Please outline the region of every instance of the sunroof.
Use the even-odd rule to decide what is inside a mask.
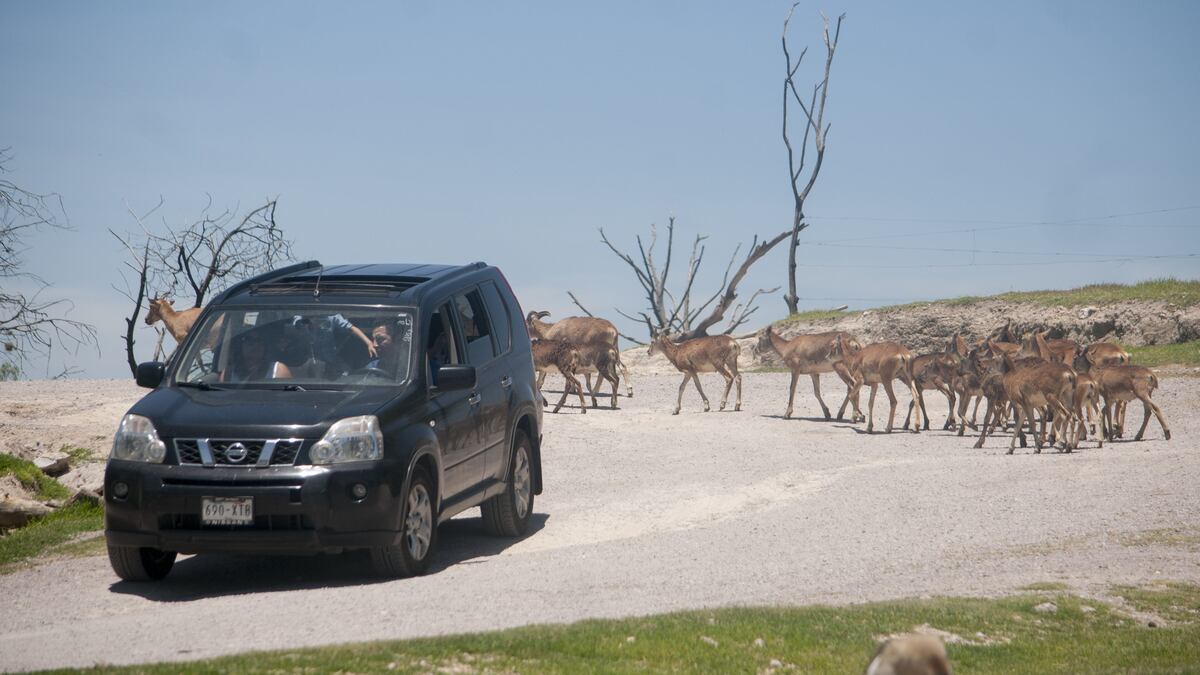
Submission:
[[[336,276],[319,278],[315,276],[287,278],[254,285],[250,291],[251,295],[274,295],[311,294],[319,288],[321,294],[369,295],[386,296],[402,292],[427,280],[419,277],[354,277]]]

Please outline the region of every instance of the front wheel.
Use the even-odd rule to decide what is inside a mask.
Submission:
[[[517,537],[526,533],[531,519],[534,502],[531,443],[523,431],[518,430],[514,439],[505,491],[487,500],[481,506],[483,521],[489,533],[500,536]]]
[[[142,547],[118,546],[109,543],[107,547],[110,563],[113,569],[122,580],[136,582],[161,580],[167,576],[173,567],[177,556],[176,552]]]
[[[374,570],[382,576],[393,578],[422,575],[427,571],[436,542],[437,531],[434,513],[432,481],[423,469],[416,469],[413,473],[404,503],[401,525],[402,529],[399,544],[374,548],[370,551]]]

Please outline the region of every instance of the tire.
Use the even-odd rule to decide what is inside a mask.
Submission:
[[[158,581],[166,577],[173,567],[177,556],[176,552],[170,552],[152,548],[109,545],[107,547],[110,563],[114,571],[122,580],[134,582]]]
[[[499,536],[518,537],[526,534],[532,516],[534,501],[532,474],[532,451],[531,444],[524,431],[518,430],[515,435],[504,492],[491,498],[482,504],[481,509],[484,524],[489,533]]]
[[[437,529],[433,498],[434,493],[432,480],[424,469],[419,468],[414,471],[402,506],[400,539],[397,545],[372,548],[370,552],[374,570],[378,575],[390,578],[397,578],[423,575],[427,570],[436,545]]]

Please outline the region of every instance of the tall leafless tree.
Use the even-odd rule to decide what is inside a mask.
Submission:
[[[745,302],[737,302],[737,287],[751,266],[789,235],[789,229],[760,243],[756,234],[747,254],[735,271],[734,267],[741,249],[740,243],[731,256],[724,273],[720,287],[704,301],[693,301],[694,284],[706,251],[705,236],[697,235],[693,243],[683,282],[674,292],[668,286],[673,254],[675,218],[669,217],[665,258],[660,267],[654,257],[658,234],[656,226],[651,224],[649,244],[645,244],[641,236],[637,235],[638,258],[619,250],[600,229],[601,241],[633,271],[645,294],[647,307],[634,316],[620,309],[615,310],[627,318],[645,324],[649,335],[664,333],[680,340],[707,335],[710,328],[719,323],[729,314],[729,319],[722,333],[729,334],[745,323],[757,308],[754,302],[760,294],[776,292],[779,288],[758,290]],[[579,309],[592,316],[572,292],[567,292]],[[648,344],[638,339],[622,334],[627,340],[639,344]]]
[[[61,198],[56,194],[39,194],[23,188],[4,177],[11,154],[10,148],[0,148],[0,284],[0,360],[7,377],[21,373],[21,366],[36,355],[49,359],[52,348],[57,345],[73,351],[84,345],[96,345],[96,330],[91,324],[65,317],[75,306],[68,300],[42,297],[49,284],[39,276],[23,269],[24,236],[41,228],[69,229]],[[32,293],[25,293],[12,289],[12,283],[22,280],[38,287]],[[75,370],[68,366],[59,376],[70,374]]]
[[[140,313],[151,297],[174,297],[182,291],[188,298],[188,307],[200,307],[211,293],[218,292],[234,282],[271,269],[291,259],[291,244],[275,221],[276,200],[272,199],[239,217],[233,209],[213,213],[211,197],[197,219],[178,227],[172,227],[163,222],[157,233],[146,222],[163,204],[161,197],[157,205],[142,215],[129,211],[137,225],[137,231],[121,234],[108,230],[125,248],[127,255],[121,275],[124,288],[113,286],[133,303],[132,313],[126,320],[125,344],[127,360],[132,372],[136,372],[135,331]]]
[[[798,313],[798,298],[796,284],[796,258],[800,232],[808,226],[804,219],[804,203],[817,179],[823,162],[827,136],[831,125],[824,122],[824,118],[831,68],[845,14],[839,16],[831,39],[829,18],[822,16],[824,22],[823,37],[826,48],[826,57],[823,77],[811,90],[807,104],[796,88],[795,76],[807,52],[807,46],[793,63],[787,40],[788,28],[798,1],[791,6],[783,27],[782,40],[786,69],[783,91],[783,111],[782,134],[787,151],[790,182],[794,201],[794,214],[788,256],[788,290],[784,298],[790,314]],[[804,114],[804,131],[798,158],[789,136],[789,101],[795,102]],[[810,142],[816,156],[801,188]]]

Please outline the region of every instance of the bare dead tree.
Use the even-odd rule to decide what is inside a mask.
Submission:
[[[127,208],[138,230],[122,234],[109,230],[125,249],[127,255],[121,275],[123,287],[113,286],[132,302],[133,309],[126,321],[125,345],[127,360],[132,372],[136,372],[135,331],[139,317],[149,298],[175,295],[182,289],[189,297],[189,307],[201,307],[209,294],[220,291],[234,282],[277,267],[280,263],[291,260],[291,243],[275,221],[276,200],[272,199],[239,218],[233,209],[213,214],[211,196],[200,217],[179,227],[171,227],[162,221],[160,232],[153,231],[146,220],[164,204],[161,197],[157,205],[140,215]]]
[[[9,171],[6,166],[11,157],[10,147],[0,148],[0,280],[4,280],[0,292],[0,364],[6,365],[5,372],[14,377],[20,372],[21,366],[35,355],[45,357],[48,365],[51,347],[57,344],[74,352],[84,345],[96,345],[96,331],[92,325],[66,317],[75,306],[68,300],[42,297],[50,284],[38,276],[23,269],[24,235],[43,228],[70,230],[60,196],[56,194],[41,194],[24,189],[2,176]],[[12,283],[20,279],[37,287],[32,293],[13,290]],[[78,372],[74,368],[66,366],[63,374]]]
[[[807,104],[796,88],[795,76],[807,52],[807,46],[793,63],[787,41],[788,28],[798,1],[791,6],[783,27],[782,44],[785,57],[786,73],[783,90],[783,110],[782,133],[788,157],[789,176],[794,202],[794,213],[788,257],[788,290],[784,298],[790,314],[798,313],[798,298],[796,284],[796,257],[800,232],[808,226],[804,219],[804,203],[817,179],[823,162],[827,136],[831,125],[824,122],[825,109],[832,63],[840,35],[840,30],[845,14],[838,16],[834,33],[831,39],[829,19],[822,13],[824,24],[823,37],[827,52],[823,77],[812,89]],[[804,113],[804,132],[798,158],[789,136],[789,101],[794,101]],[[800,184],[806,163],[810,141],[815,153],[815,159],[802,188]]]
[[[771,239],[760,242],[756,234],[747,254],[735,271],[734,267],[741,249],[740,243],[729,259],[719,289],[702,302],[693,302],[696,278],[706,252],[705,236],[697,235],[693,242],[683,281],[675,293],[670,290],[669,283],[674,247],[675,217],[669,217],[665,257],[660,265],[654,258],[659,230],[652,224],[648,243],[637,235],[637,258],[618,249],[600,228],[601,241],[632,270],[643,289],[647,307],[633,315],[615,307],[619,314],[646,326],[648,335],[667,334],[679,340],[708,335],[711,328],[729,316],[728,322],[721,332],[728,335],[747,322],[757,308],[754,302],[760,294],[775,292],[780,289],[759,289],[745,302],[737,302],[737,287],[751,266],[789,235],[790,230],[786,230]],[[567,291],[572,300],[582,311],[592,316],[572,292]],[[638,344],[647,343],[622,333],[626,339]]]

